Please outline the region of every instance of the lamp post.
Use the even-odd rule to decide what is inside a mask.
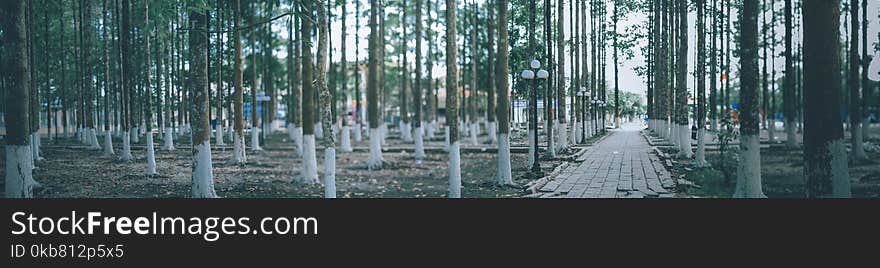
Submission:
[[[532,174],[540,174],[540,167],[538,159],[539,155],[538,151],[537,120],[538,115],[537,110],[537,95],[538,79],[546,79],[550,76],[546,70],[540,69],[541,65],[539,61],[535,59],[530,61],[529,69],[522,70],[521,76],[523,79],[531,81],[529,111],[529,126],[528,126],[530,142],[529,146],[532,150],[533,155],[532,156],[534,160],[531,167]]]

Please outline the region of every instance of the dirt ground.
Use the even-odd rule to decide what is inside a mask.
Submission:
[[[803,160],[803,151],[799,149],[787,149],[780,144],[775,144],[770,147],[761,149],[761,170],[763,191],[769,198],[805,198],[805,182]],[[737,161],[733,154],[727,152],[723,158],[718,150],[707,151],[707,160],[711,164],[711,168],[695,168],[689,163],[676,162],[673,172],[677,177],[682,175],[689,181],[694,182],[697,186],[690,186],[679,183],[680,190],[691,196],[704,197],[730,197],[734,191]],[[868,152],[870,160],[860,161],[849,160],[849,171],[853,197],[858,198],[880,198],[880,164],[877,160],[880,154],[876,152]]]
[[[100,151],[88,150],[77,142],[70,140],[49,141],[44,138],[42,149],[43,160],[38,162],[34,178],[44,186],[35,193],[36,197],[51,198],[184,198],[190,196],[190,177],[191,155],[188,138],[181,136],[184,140],[176,139],[176,151],[160,151],[161,139],[156,141],[156,159],[159,176],[148,177],[144,175],[146,168],[144,139],[131,149],[135,159],[130,163],[120,163],[115,157],[102,157]],[[426,143],[428,157],[420,163],[415,162],[411,144],[402,144],[392,133],[387,140],[383,156],[389,163],[383,170],[368,171],[366,167],[368,140],[353,145],[356,152],[348,153],[337,152],[337,196],[347,198],[438,198],[447,196],[447,154],[440,149],[444,143],[442,133],[436,138]],[[323,196],[323,186],[296,183],[294,179],[301,171],[301,158],[295,157],[292,144],[284,133],[270,135],[260,152],[247,151],[248,164],[241,166],[229,163],[231,147],[214,145],[212,149],[215,190],[221,198],[318,198]],[[462,145],[462,196],[468,198],[518,197],[525,195],[522,189],[514,187],[497,187],[490,184],[496,170],[496,155],[494,151],[467,150],[467,148],[494,148],[496,145]],[[515,152],[511,156],[514,181],[521,186],[533,179],[526,177],[527,153]],[[542,163],[546,174],[562,161],[555,160]],[[318,149],[319,176],[322,172],[322,149]],[[521,135],[514,134],[512,144],[516,146],[525,143],[519,140]],[[0,157],[0,168],[5,169],[5,159]],[[115,138],[117,154],[122,142]]]

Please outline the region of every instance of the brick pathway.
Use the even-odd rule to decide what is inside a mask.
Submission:
[[[674,184],[669,173],[656,155],[652,153],[652,149],[642,136],[638,125],[625,125],[620,129],[616,130],[603,140],[593,146],[580,158],[584,162],[574,163],[563,170],[552,180],[539,189],[546,197],[557,198],[561,197],[574,198],[633,198],[656,197],[673,197]]]

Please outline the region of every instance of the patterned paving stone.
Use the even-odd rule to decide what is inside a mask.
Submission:
[[[651,146],[640,133],[642,128],[637,125],[626,125],[614,131],[607,137],[587,150],[578,160],[584,160],[579,163],[573,163],[564,170],[555,178],[539,190],[550,193],[545,197],[556,198],[629,198],[662,197],[674,197],[674,184],[671,179],[671,175],[657,156]]]

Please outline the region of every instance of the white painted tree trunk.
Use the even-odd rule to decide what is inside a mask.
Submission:
[[[494,122],[487,122],[487,134],[489,138],[489,143],[494,145],[497,141],[497,136],[496,123]]]
[[[356,143],[360,143],[362,140],[362,134],[361,125],[356,123],[355,125],[354,123],[353,132],[354,140]]]
[[[343,128],[342,126],[341,141],[341,151],[344,152],[353,152],[353,148],[352,147],[350,134],[351,130],[349,126],[344,126]]]
[[[478,138],[479,128],[479,124],[475,122],[473,123],[471,123],[469,128],[470,136],[470,142],[475,145],[479,144]]]
[[[323,127],[321,123],[315,123],[314,130],[314,137],[317,139],[323,139],[324,131],[323,132]]]
[[[461,169],[460,148],[459,141],[456,141],[450,145],[449,152],[448,151],[449,158],[448,177],[449,181],[448,198],[461,198]]]
[[[293,139],[297,156],[303,157],[303,131],[301,127],[295,127],[294,130],[294,137]]]
[[[112,130],[109,130],[105,131],[103,147],[103,156],[108,157],[106,156],[111,156],[115,154],[112,144]]]
[[[216,198],[217,196],[214,187],[210,141],[206,140],[194,148],[196,151],[193,159],[191,189],[191,196],[194,198]]]
[[[447,131],[444,132],[444,140],[445,138],[444,146],[444,150],[448,151],[450,144],[450,133],[447,128]]]
[[[578,123],[577,121],[573,119],[570,124],[569,140],[569,144],[573,145],[578,143],[578,141],[579,133],[577,129],[578,127]]]
[[[557,151],[561,151],[565,149],[568,145],[568,124],[566,123],[559,123],[557,122],[556,126],[558,126],[556,131],[557,137]]]
[[[704,142],[705,128],[703,127],[698,127],[697,134],[697,149],[695,155],[695,166],[700,167],[707,167],[708,163],[705,157],[705,140]]]
[[[787,120],[785,121],[786,143],[786,147],[789,148],[797,148],[796,128],[794,120]]]
[[[227,131],[226,135],[228,139],[229,140],[234,142],[234,127],[230,126],[231,127],[227,127]]]
[[[254,151],[261,151],[262,149],[260,146],[259,135],[260,137],[260,129],[258,128],[252,127],[251,136],[251,149]]]
[[[863,134],[864,134],[861,128],[863,124],[859,123],[860,124],[851,124],[851,130],[850,130],[852,138],[853,143],[851,149],[853,158],[858,159],[868,159],[864,149]]]
[[[231,158],[231,162],[235,164],[242,164],[246,163],[246,157],[245,138],[241,135],[235,133],[233,139],[233,153]]]
[[[155,154],[154,150],[153,137],[152,133],[147,133],[146,138],[147,148],[146,146],[147,168],[147,175],[149,176],[153,175],[157,175],[156,166]]]
[[[173,135],[173,131],[171,127],[167,128],[166,128],[164,141],[163,147],[160,149],[164,150],[171,151],[175,150]]]
[[[678,154],[677,157],[685,159],[689,159],[693,157],[693,151],[690,139],[691,139],[691,131],[687,123],[682,125],[678,125],[676,126],[678,130],[677,133],[679,140],[679,144],[681,149]]]
[[[324,170],[325,168],[324,177],[324,198],[336,198],[336,180],[335,173],[336,165],[335,148],[331,147],[324,148]]]
[[[132,159],[131,149],[130,142],[130,138],[131,136],[128,131],[123,131],[122,136],[123,142],[122,151],[120,154],[120,158],[119,160],[123,162],[130,162]]]
[[[507,133],[498,133],[498,152],[497,172],[495,177],[497,185],[513,185],[512,177],[511,164],[509,137]]]
[[[424,149],[424,144],[422,127],[421,125],[416,128],[415,135],[415,158],[417,163],[421,163],[421,160],[425,158],[426,156]]]
[[[5,198],[32,198],[35,189],[41,185],[33,179],[33,166],[32,145],[5,145],[6,157],[5,180]]]
[[[320,183],[317,172],[317,163],[316,154],[315,139],[315,135],[307,134],[303,136],[303,169],[298,181],[301,183],[309,184],[313,184]]]
[[[403,123],[402,126],[403,126],[401,135],[405,143],[406,142],[412,142],[414,141],[412,133],[411,123]]]
[[[761,166],[760,159],[760,144],[758,135],[742,135],[740,138],[740,144],[739,161],[737,173],[737,178],[735,192],[733,198],[766,198],[762,190]]]
[[[217,145],[219,146],[221,145],[225,145],[223,135],[224,135],[223,126],[222,124],[218,123],[217,125],[215,137]]]
[[[30,148],[31,152],[30,156],[32,157],[31,161],[35,162],[43,159],[40,155],[40,140],[39,134],[35,132],[35,133],[30,134],[31,137],[30,142]]]
[[[370,140],[369,157],[367,163],[368,169],[373,170],[381,169],[384,161],[382,154],[381,147],[381,128],[371,128],[370,131]]]
[[[380,131],[379,130],[378,136],[380,141],[380,145],[384,146],[386,143],[386,139],[388,130],[387,125],[385,122],[382,122],[379,127]],[[372,136],[373,132],[371,130],[371,138]]]
[[[89,139],[90,149],[96,150],[100,150],[102,148],[97,138],[97,130],[94,128],[89,128],[88,131],[89,135]],[[38,137],[37,140],[38,144],[40,143],[39,134],[35,135]]]
[[[535,153],[537,149],[535,144],[536,130],[531,129],[533,130],[528,130],[528,166],[531,167],[533,166],[536,160],[535,157]]]
[[[288,124],[287,128],[288,140],[293,141],[294,141],[294,133],[295,133],[293,124]]]
[[[134,127],[130,133],[131,133],[131,143],[137,144],[139,141],[140,132],[138,127]]]
[[[828,143],[828,150],[831,154],[832,193],[833,197],[840,198],[852,198],[848,166],[848,160],[845,141],[842,137],[841,139]]]
[[[773,118],[768,120],[768,132],[769,142],[771,143],[775,143],[776,141],[775,132],[776,126],[775,122],[775,118]]]

